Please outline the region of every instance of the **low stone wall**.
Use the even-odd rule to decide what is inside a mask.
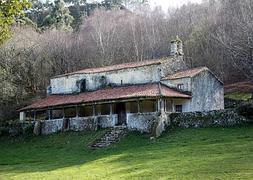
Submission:
[[[128,113],[127,116],[127,128],[130,130],[135,130],[143,132],[151,132],[152,128],[153,125],[157,118],[158,114],[159,113]]]
[[[63,130],[63,126],[64,120],[62,119],[55,119],[51,120],[46,120],[41,122],[41,134],[45,135],[55,133]]]
[[[80,117],[78,118],[73,118],[69,119],[69,129],[73,131],[77,131],[92,130],[92,131],[97,129],[98,119],[97,117]]]
[[[193,127],[197,128],[200,127],[215,127],[219,126],[226,127],[242,124],[246,122],[245,118],[239,115],[235,112],[235,111],[227,109],[229,110],[224,110],[205,112],[200,112],[180,113],[173,113],[168,115],[168,119],[169,117],[171,122],[172,127],[188,128]]]
[[[57,119],[40,121],[36,121],[35,123],[34,134],[38,135],[41,134],[46,135],[51,134],[62,131],[69,131],[67,130],[76,131],[83,131],[87,130],[89,131],[93,131],[97,130],[98,125],[103,128],[114,127],[117,123],[118,119],[117,115],[100,115],[102,116],[80,117],[73,118]]]
[[[101,128],[105,128],[114,127],[118,122],[118,115],[116,114],[112,114],[114,115],[104,115],[98,116],[98,124]]]
[[[6,123],[1,125],[0,128],[0,136],[14,136],[12,137],[23,135],[29,135],[33,133],[34,123],[24,122],[13,122],[9,123]]]

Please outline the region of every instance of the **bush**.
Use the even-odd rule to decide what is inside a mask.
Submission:
[[[253,122],[253,103],[251,102],[245,102],[247,103],[243,103],[239,105],[236,109],[239,115],[243,116],[250,120],[250,118]]]
[[[23,124],[23,134],[25,135],[29,135],[33,134],[34,124],[28,123],[27,124]]]
[[[9,134],[9,128],[5,127],[0,127],[0,136],[8,136]]]

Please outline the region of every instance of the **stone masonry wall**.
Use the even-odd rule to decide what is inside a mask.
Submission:
[[[93,131],[97,129],[98,119],[97,117],[89,117],[83,118],[85,117],[81,117],[77,118],[71,118],[69,121],[69,130],[76,131],[80,131],[89,130]]]
[[[114,127],[118,122],[118,115],[116,114],[112,115],[102,115],[98,117],[98,124],[101,128],[105,128]]]
[[[42,121],[41,124],[41,134],[45,135],[55,133],[61,131],[62,131],[63,125],[63,119],[53,119],[55,120],[50,120]]]
[[[73,118],[65,119],[57,119],[41,121],[36,121],[35,126],[35,131],[34,129],[35,134],[39,135],[40,134],[46,135],[51,134],[62,131],[69,131],[67,130],[76,131],[85,131],[85,130],[89,131],[93,131],[97,130],[98,125],[99,126],[103,128],[114,127],[117,123],[117,115],[102,115],[102,116],[82,117]]]
[[[208,111],[224,109],[224,95],[223,84],[216,79],[216,77],[209,71],[207,70],[200,73],[192,79],[192,84],[191,82],[192,89],[191,110],[189,111]]]
[[[242,124],[246,122],[245,118],[239,115],[234,111],[229,109],[225,110],[222,110],[206,112],[198,112],[178,113],[173,113],[168,115],[168,119],[169,117],[171,122],[172,127],[188,128],[195,127],[193,128],[206,127],[215,127],[219,126],[226,127]]]
[[[156,113],[128,113],[127,116],[127,128],[130,130],[135,130],[143,132],[151,132],[153,123],[156,121],[158,114]]]

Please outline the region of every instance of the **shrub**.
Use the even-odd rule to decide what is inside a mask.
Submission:
[[[236,109],[239,115],[241,115],[245,117],[250,120],[250,118],[252,122],[253,120],[252,121],[253,117],[253,103],[251,102],[245,102],[247,103],[243,103],[239,105]]]

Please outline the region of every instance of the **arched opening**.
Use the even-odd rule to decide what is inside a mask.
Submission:
[[[86,79],[82,79],[84,80],[81,80],[80,85],[80,92],[85,92],[86,90]]]

